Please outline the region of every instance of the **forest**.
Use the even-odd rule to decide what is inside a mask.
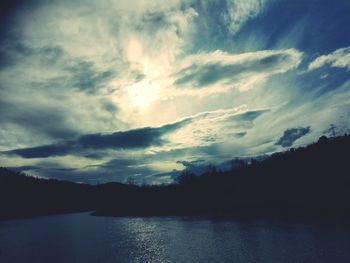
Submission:
[[[76,183],[65,181],[38,179],[22,173],[14,172],[5,168],[0,168],[0,218],[10,218],[85,211],[93,211],[93,215],[108,216],[158,216],[181,215],[238,216],[316,216],[350,215],[350,175],[349,171],[350,151],[350,135],[328,138],[323,136],[316,142],[308,146],[277,153],[263,159],[240,160],[228,171],[221,171],[212,166],[204,173],[198,176],[186,170],[172,184],[156,186],[148,185],[141,186],[114,182],[98,185],[92,185]]]

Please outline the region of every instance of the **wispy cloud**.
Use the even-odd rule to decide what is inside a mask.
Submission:
[[[332,67],[343,68],[347,68],[345,69],[350,70],[350,47],[346,47],[344,48],[340,48],[329,54],[320,56],[318,57],[309,64],[308,69],[310,70],[314,70],[318,68],[320,68],[326,65],[328,65]]]
[[[283,73],[295,68],[300,64],[302,57],[302,53],[294,49],[288,49],[286,50],[269,50],[246,53],[236,55],[227,53],[220,51],[216,51],[208,54],[206,53],[189,56],[181,63],[179,69],[176,74],[176,78],[175,84],[179,86],[184,86],[188,88],[204,88],[212,86],[216,84],[220,84],[224,87],[235,88],[242,90],[246,90],[254,87],[257,83],[274,74]]]
[[[78,137],[77,139],[64,141],[53,144],[27,148],[14,150],[3,152],[5,154],[15,154],[25,158],[42,158],[72,154],[84,155],[86,149],[123,149],[146,148],[150,146],[158,146],[163,144],[162,136],[175,130],[186,124],[186,120],[176,123],[167,125],[157,128],[152,128],[148,127],[139,129],[117,132],[110,134],[91,134]]]
[[[228,12],[224,15],[224,19],[228,26],[230,30],[233,34],[240,30],[243,25],[248,21],[258,15],[265,7],[269,1],[267,0],[239,0],[235,1],[227,1],[228,7]]]

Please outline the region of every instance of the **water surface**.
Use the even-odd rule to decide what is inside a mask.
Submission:
[[[21,262],[38,263],[43,262],[58,263],[81,262],[85,263],[110,262],[235,262],[309,262],[338,262],[350,262],[350,225],[343,220],[315,220],[307,219],[303,220],[269,219],[218,219],[198,217],[119,217],[121,218],[91,216],[87,213],[59,215],[16,220],[0,221],[0,263]]]

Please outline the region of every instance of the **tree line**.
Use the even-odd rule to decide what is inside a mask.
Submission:
[[[57,213],[85,211],[94,211],[95,215],[115,216],[134,215],[250,215],[346,215],[350,214],[350,174],[349,170],[350,152],[350,135],[346,135],[332,138],[322,137],[315,143],[308,146],[274,154],[262,160],[258,159],[253,159],[246,161],[241,160],[228,171],[220,171],[213,166],[201,175],[196,175],[188,171],[184,171],[173,184],[160,186],[140,186],[113,182],[96,186],[53,180],[38,179],[10,171],[4,168],[0,168],[0,217],[13,217]]]

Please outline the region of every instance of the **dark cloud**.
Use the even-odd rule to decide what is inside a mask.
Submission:
[[[66,155],[72,152],[73,150],[74,144],[73,146],[73,141],[69,141],[61,143],[41,146],[28,148],[18,149],[2,152],[5,154],[13,155],[18,155],[24,158],[46,158],[52,156],[61,156]]]
[[[51,67],[55,65],[60,66],[64,61],[64,59],[67,59],[67,55],[61,47],[57,46],[51,46],[33,47],[26,44],[18,40],[7,39],[7,41],[0,46],[0,57],[1,59],[0,64],[0,68],[11,66],[17,63],[23,63],[23,61],[36,59],[36,61],[46,66]]]
[[[78,182],[84,182],[93,184],[111,182],[109,181],[127,182],[128,179],[132,177],[135,182],[139,183],[143,183],[145,177],[155,174],[158,172],[146,164],[140,164],[138,160],[130,159],[113,159],[104,163],[96,165],[90,165],[80,168],[73,168],[62,166],[61,164],[52,162],[38,164],[34,172],[41,177],[46,177],[64,180],[68,180]]]
[[[78,171],[78,169],[76,168],[68,168],[57,164],[52,167],[46,165],[40,166],[28,166],[28,168],[25,166],[21,166],[16,168],[19,169],[23,169],[22,167],[24,167],[24,169],[30,170],[43,170],[50,171],[67,172],[71,172]],[[46,176],[48,175],[47,173]]]
[[[237,132],[239,133],[235,133],[234,136],[237,138],[242,138],[248,133],[246,132]]]
[[[93,63],[89,61],[83,60],[75,60],[72,65],[67,65],[65,68],[66,71],[71,73],[71,79],[70,79],[72,86],[80,90],[84,91],[88,93],[96,93],[100,88],[104,87],[107,82],[112,79],[116,76],[116,72],[114,70],[110,69],[101,70],[97,69]]]
[[[239,61],[219,61],[217,58],[205,63],[200,61],[196,61],[190,66],[180,70],[176,75],[178,77],[174,84],[181,86],[188,84],[195,88],[201,88],[206,87],[220,81],[223,81],[229,83],[234,83],[242,79],[245,79],[250,76],[259,73],[269,73],[270,71],[274,71],[278,72],[280,68],[287,68],[290,63],[294,65],[293,57],[290,53],[286,53],[280,52],[281,53],[258,54],[254,57],[248,57]]]
[[[51,46],[33,47],[16,40],[8,40],[6,43],[0,46],[0,68],[2,68],[16,64],[20,64],[29,61],[33,67],[44,67],[52,68],[68,73],[63,76],[50,79],[46,81],[48,85],[55,86],[62,86],[61,83],[65,83],[64,87],[73,88],[91,94],[97,93],[101,88],[105,87],[107,82],[116,77],[117,73],[115,69],[111,68],[98,68],[93,62],[83,58],[72,58],[61,46]],[[138,79],[142,78],[139,72],[135,72],[135,78]]]
[[[38,135],[39,134],[50,137],[56,139],[66,139],[74,137],[79,134],[78,130],[73,127],[68,121],[66,114],[66,112],[53,107],[46,107],[44,108],[40,107],[34,103],[28,104],[21,102],[14,102],[4,101],[0,99],[0,120],[3,126],[10,124],[17,126],[23,127],[26,131],[30,131],[34,134]]]
[[[282,136],[278,141],[276,144],[276,145],[280,145],[283,147],[288,147],[292,146],[295,141],[300,138],[304,136],[310,132],[311,131],[310,127],[304,127],[306,128],[300,127],[299,128],[295,128],[287,129]]]
[[[139,160],[133,159],[113,159],[101,165],[100,166],[100,167],[107,168],[113,168],[122,166],[123,168],[127,166],[134,166],[139,164],[140,162]]]
[[[233,115],[229,117],[226,121],[226,126],[229,127],[235,128],[239,127],[241,129],[250,129],[254,127],[254,121],[262,115],[271,111],[268,109],[264,110],[260,110],[250,111],[240,114]],[[241,138],[245,136],[247,132],[248,131],[243,131],[239,132],[236,132],[232,135],[237,138]]]
[[[271,110],[267,109],[265,110],[259,110],[249,111],[239,114],[233,115],[227,120],[232,121],[253,121],[265,113],[269,112]]]
[[[102,108],[108,112],[112,113],[113,114],[117,113],[118,109],[116,105],[111,101],[107,99],[105,99],[101,100],[101,102]]]
[[[85,154],[86,150],[92,149],[96,150],[111,149],[129,149],[146,148],[152,146],[162,146],[165,142],[162,137],[162,136],[168,133],[172,132],[186,124],[189,123],[189,120],[184,120],[179,122],[166,125],[156,128],[149,127],[126,131],[117,132],[110,134],[101,134],[99,133],[80,136],[73,140],[68,140],[53,144],[27,148],[19,149],[3,152],[5,154],[13,154],[18,155],[24,158],[44,158],[54,156],[62,156],[70,154],[83,155]]]
[[[100,134],[96,134],[86,135],[79,137],[76,141],[78,145],[84,148],[91,148],[95,149],[104,148],[146,148],[150,146],[162,145],[164,142],[161,137],[166,134],[171,132],[181,127],[190,121],[186,120],[171,124],[170,124],[157,128],[148,127],[139,129],[131,130],[123,132],[116,132],[109,135]]]
[[[200,160],[188,161],[177,161],[177,163],[181,164],[186,167],[191,167],[198,166],[200,164],[204,164],[202,163],[206,161],[205,160],[199,159]]]
[[[146,12],[142,17],[140,21],[136,26],[136,30],[142,32],[146,32],[150,34],[153,34],[168,25],[167,16],[164,12],[160,12],[155,11],[151,12]]]

